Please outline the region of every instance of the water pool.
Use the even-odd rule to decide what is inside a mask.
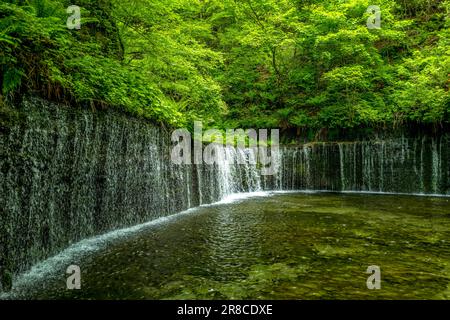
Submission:
[[[33,277],[32,281],[19,281],[11,296],[23,299],[450,299],[450,198],[388,195],[315,193],[274,193],[264,197],[254,197],[197,208],[166,222],[147,226],[134,233],[118,238],[96,251],[87,250],[54,268],[45,276]],[[69,291],[66,287],[66,268],[69,263],[81,266],[82,290]],[[382,290],[368,290],[366,283],[368,266],[380,266]]]

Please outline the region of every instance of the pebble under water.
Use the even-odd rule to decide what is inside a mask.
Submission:
[[[57,266],[47,276],[29,277],[30,281],[20,281],[9,296],[22,299],[426,299],[450,299],[450,197],[421,197],[394,195],[315,193],[271,193],[264,197],[253,197],[229,203],[225,202],[194,209],[166,222],[147,226],[126,236],[117,238],[96,251],[86,251]],[[71,291],[66,289],[66,269],[69,264],[78,264],[81,268],[82,289]],[[366,269],[373,264],[381,268],[381,290],[368,290],[366,283],[368,276]]]

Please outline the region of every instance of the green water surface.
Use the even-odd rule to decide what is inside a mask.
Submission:
[[[67,291],[65,270],[60,270],[51,277],[25,288],[25,297],[33,299],[450,299],[450,198],[355,194],[300,194],[280,194],[199,208],[168,223],[152,226],[134,235],[115,241],[94,254],[87,253],[78,262],[82,271],[82,290]],[[381,267],[381,290],[367,289],[367,268],[374,265]]]

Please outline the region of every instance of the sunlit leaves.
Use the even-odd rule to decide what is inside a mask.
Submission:
[[[18,1],[3,2],[0,6],[0,83],[4,95],[32,90],[53,98],[88,104],[121,108],[131,113],[173,125],[186,125],[199,118],[210,126],[279,127],[284,129],[399,125],[408,122],[437,124],[449,121],[450,26],[448,17],[450,1],[407,0],[380,0],[376,3],[366,0],[241,0],[118,0],[100,1],[80,0],[84,27],[79,31],[69,31],[65,26],[67,0],[31,0],[20,6]],[[370,15],[366,9],[373,3],[381,8],[381,29],[367,29],[366,22]]]

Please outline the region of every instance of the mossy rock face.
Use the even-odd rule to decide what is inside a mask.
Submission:
[[[16,125],[20,124],[20,122],[24,120],[23,114],[19,111],[9,106],[5,103],[0,101],[0,133],[3,133],[8,132],[10,128]]]
[[[12,274],[8,271],[7,270],[1,271],[0,269],[0,285],[1,285],[0,289],[2,289],[5,291],[10,291],[12,288]]]

